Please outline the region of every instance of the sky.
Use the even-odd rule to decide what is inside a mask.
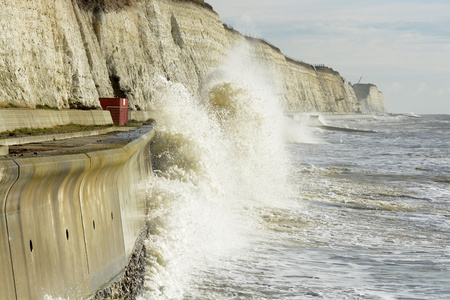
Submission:
[[[370,83],[377,85],[384,95],[386,106],[389,112],[400,113],[436,114],[441,113],[450,114],[450,0],[269,0],[206,0],[221,17],[222,22],[246,35],[262,38],[279,48],[286,56],[312,64],[323,64],[337,71],[351,83]]]

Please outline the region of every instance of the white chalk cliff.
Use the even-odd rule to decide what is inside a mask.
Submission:
[[[201,0],[122,0],[118,1],[108,0],[1,0],[0,5],[0,106],[34,107],[39,104],[60,108],[99,108],[98,97],[128,97],[133,109],[151,110],[152,96],[151,78],[159,73],[172,81],[182,83],[194,95],[200,92],[201,85],[211,70],[219,66],[229,52],[240,43],[248,44],[255,59],[266,65],[273,79],[273,83],[281,97],[286,112],[326,112],[349,113],[356,112],[362,107],[352,87],[338,72],[326,67],[318,67],[288,59],[275,47],[261,40],[245,37],[223,25],[218,14]],[[384,103],[367,101],[363,110],[369,112],[385,112]]]
[[[385,106],[383,93],[377,89],[379,88],[372,84],[354,84],[353,88],[357,97],[359,106],[360,108],[360,112],[365,113],[387,113]]]

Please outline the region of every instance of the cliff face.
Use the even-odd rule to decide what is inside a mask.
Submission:
[[[278,49],[260,40],[245,38],[237,32],[224,28],[219,16],[200,1],[149,0],[123,1],[112,7],[107,7],[103,4],[108,1],[63,0],[49,1],[8,0],[0,2],[0,106],[11,104],[22,107],[33,107],[46,104],[57,108],[99,108],[98,97],[129,97],[131,107],[144,110],[151,109],[152,95],[151,78],[156,74],[160,74],[172,81],[182,83],[194,94],[199,93],[203,81],[211,70],[219,66],[234,46],[244,42],[249,46],[255,59],[266,66],[287,112],[315,111],[324,112],[356,112],[357,101],[353,88],[336,72],[326,67],[316,67],[287,59]]]
[[[376,86],[372,84],[357,84],[352,85],[358,100],[358,105],[362,113],[387,113],[382,92],[380,92]]]

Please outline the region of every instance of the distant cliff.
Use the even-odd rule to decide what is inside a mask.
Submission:
[[[382,92],[380,92],[376,86],[372,84],[356,84],[352,86],[358,99],[358,103],[361,113],[387,113]]]
[[[157,0],[71,0],[39,1],[17,0],[0,3],[0,106],[34,107],[39,104],[60,108],[99,108],[98,97],[129,97],[132,109],[151,110],[152,96],[151,78],[158,73],[172,81],[182,83],[194,94],[199,93],[201,86],[211,69],[219,66],[230,50],[240,43],[248,44],[255,58],[267,67],[287,112],[303,112],[308,111],[349,113],[358,111],[360,105],[353,89],[339,73],[327,67],[318,67],[286,58],[277,48],[261,40],[246,37],[223,25],[218,14],[207,4],[200,0],[193,1]],[[367,111],[385,111],[384,107],[373,107],[369,104]]]

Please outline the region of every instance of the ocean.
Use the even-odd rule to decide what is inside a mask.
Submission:
[[[278,98],[262,68],[249,63],[244,55],[237,53],[211,74],[203,86],[203,95],[199,98],[193,97],[184,86],[159,77],[153,78],[155,108],[159,117],[152,149],[155,177],[148,184],[149,212],[147,222],[152,232],[146,242],[147,254],[145,290],[139,299],[449,299],[450,292],[450,115],[393,115],[366,117],[357,116],[335,117],[319,116],[320,121],[329,127],[310,127],[304,115],[285,117]],[[343,131],[338,128],[358,129]]]

